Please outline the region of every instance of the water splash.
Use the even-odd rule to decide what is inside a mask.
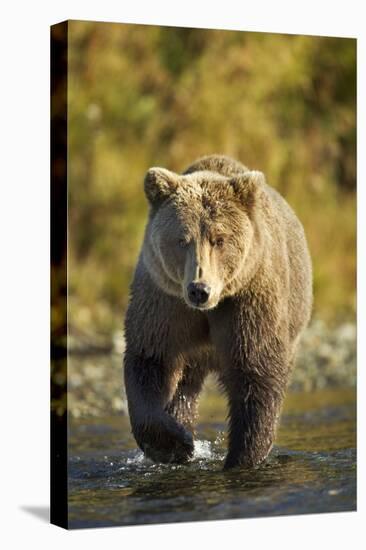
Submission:
[[[129,470],[129,471],[145,469],[153,464],[152,461],[147,458],[141,450],[137,449],[129,452],[129,456],[123,458],[122,465],[118,470],[121,471]]]
[[[196,462],[203,463],[203,461],[210,462],[223,458],[224,454],[223,455],[222,444],[225,436],[221,432],[213,442],[206,440],[194,440],[194,453],[192,459],[188,462],[192,463]],[[142,451],[138,449],[129,452],[129,456],[125,459],[123,464],[120,468],[120,470],[143,469],[148,469],[160,467],[161,468],[180,469],[183,465],[155,463],[144,455]]]
[[[150,462],[145,456],[143,452],[139,450],[134,451],[134,452],[132,457],[128,457],[126,461],[127,466],[128,465],[140,465],[144,463],[145,462],[149,463]]]
[[[214,454],[212,450],[211,442],[207,440],[196,440],[194,443],[194,451],[193,460],[198,459],[203,459],[210,460],[214,458]]]

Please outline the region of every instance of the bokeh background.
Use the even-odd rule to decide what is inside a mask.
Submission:
[[[355,369],[356,245],[356,40],[338,38],[71,21],[69,25],[68,119],[69,125],[68,147],[69,215],[68,262],[69,270],[69,330],[71,351],[123,350],[123,320],[128,300],[128,290],[142,239],[147,213],[142,183],[145,172],[151,166],[160,165],[179,172],[200,155],[220,153],[232,156],[250,167],[264,172],[269,183],[279,190],[296,211],[305,228],[314,265],[314,333],[306,353],[311,356],[325,340],[328,347],[323,354],[343,356],[333,342],[348,338]],[[73,379],[75,391],[99,371],[86,364],[89,374]],[[314,359],[314,370],[319,362],[318,354]]]

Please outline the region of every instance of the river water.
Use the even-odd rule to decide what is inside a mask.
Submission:
[[[201,404],[194,459],[188,465],[162,465],[149,462],[136,447],[126,415],[87,420],[72,419],[69,425],[69,527],[74,528],[211,520],[344,511],[356,510],[356,411],[355,390],[342,390],[327,390],[309,393],[292,393],[287,397],[275,447],[265,463],[252,470],[221,471],[226,448],[225,431],[225,402],[220,395],[213,393],[205,395]]]

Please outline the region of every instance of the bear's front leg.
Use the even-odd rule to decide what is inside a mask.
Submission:
[[[228,452],[225,463],[225,469],[241,466],[250,468],[262,462],[268,455],[273,445],[277,423],[287,385],[290,368],[289,362],[288,323],[286,318],[282,319],[278,313],[285,309],[282,303],[276,303],[279,293],[269,293],[270,283],[266,286],[255,281],[258,286],[250,287],[238,298],[224,300],[220,307],[209,316],[211,338],[217,350],[219,374],[221,382],[228,398],[229,414]],[[267,292],[262,291],[267,287]]]
[[[193,434],[197,417],[197,405],[198,397],[201,391],[203,383],[207,373],[207,369],[198,363],[191,361],[190,365],[185,367],[182,378],[178,385],[175,393],[166,410],[172,416],[190,432]]]
[[[186,462],[193,454],[194,447],[192,435],[165,410],[176,387],[177,369],[162,364],[161,360],[152,357],[148,357],[142,353],[136,354],[126,349],[125,360],[125,383],[132,431],[137,443],[145,455],[156,462],[168,463],[172,462],[181,463]]]
[[[223,379],[229,402],[229,431],[228,452],[225,462],[224,469],[230,469],[237,466],[252,467],[262,462],[268,455],[273,445],[277,423],[283,399],[283,392],[277,381],[273,379],[246,372],[235,370]]]

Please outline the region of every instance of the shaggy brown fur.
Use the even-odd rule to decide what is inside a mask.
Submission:
[[[225,467],[252,466],[264,460],[270,451],[299,336],[309,320],[312,301],[312,285],[311,262],[302,226],[293,211],[279,194],[266,184],[262,173],[248,170],[245,166],[225,156],[210,156],[196,161],[181,176],[159,167],[150,169],[145,178],[145,192],[150,204],[150,213],[141,254],[136,268],[126,320],[125,380],[132,431],[138,444],[148,457],[161,462],[183,462],[193,455],[193,433],[197,400],[205,377],[210,370],[216,372],[228,398],[229,410],[229,441]]]

